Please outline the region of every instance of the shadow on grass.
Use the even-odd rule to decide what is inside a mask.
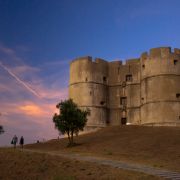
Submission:
[[[70,176],[66,176],[58,175],[54,177],[53,180],[75,180],[75,178]]]
[[[72,144],[73,143],[69,144],[65,147],[69,148],[73,148],[74,147],[83,145],[83,143],[74,143]]]

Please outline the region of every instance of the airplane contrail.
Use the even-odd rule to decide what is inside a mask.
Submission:
[[[0,66],[5,70],[13,77],[22,85],[30,92],[36,96],[36,97],[41,98],[41,96],[27,84],[18,77],[8,68],[1,63],[3,62],[0,62]]]

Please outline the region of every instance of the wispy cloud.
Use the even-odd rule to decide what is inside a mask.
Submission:
[[[0,45],[0,51],[8,55],[15,55],[15,51],[13,49],[6,47],[1,44]]]
[[[28,73],[36,73],[41,71],[40,68],[36,67],[34,67],[26,65],[17,65],[19,66],[11,67],[11,71],[17,75],[24,75]]]
[[[17,55],[15,50],[11,48],[7,47],[1,43],[0,44],[0,50],[1,62],[3,59],[5,63],[11,65],[13,65],[15,63],[23,63],[23,60]]]
[[[21,58],[16,50],[1,45],[0,46],[0,93],[0,111],[2,114],[0,121],[7,130],[3,137],[5,140],[8,133],[12,134],[18,134],[17,131],[22,134],[27,132],[27,138],[32,139],[40,138],[44,137],[46,139],[57,136],[58,132],[54,129],[54,125],[52,119],[53,114],[57,111],[56,104],[63,99],[68,97],[68,86],[67,82],[68,74],[68,61],[64,61],[60,62],[56,61],[51,63],[45,62],[44,64],[34,67],[29,65]],[[2,141],[5,142],[0,140],[0,146]]]
[[[62,99],[67,98],[68,94],[68,88],[62,88],[58,87],[60,88],[56,87],[59,89],[52,88],[54,89],[50,89],[43,87],[39,87],[38,91],[40,92],[42,98],[46,99],[47,100],[51,100],[51,99],[53,100],[58,99]]]
[[[30,104],[28,105],[20,106],[19,109],[23,111],[25,114],[33,116],[42,116],[42,115],[44,112],[40,107],[34,104]]]

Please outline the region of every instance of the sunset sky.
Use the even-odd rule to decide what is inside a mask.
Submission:
[[[153,47],[168,46],[180,48],[180,0],[84,0],[0,0],[0,114],[0,124],[3,125],[6,132],[0,136],[0,146],[9,144],[13,135],[19,136],[23,135],[26,143],[33,142],[44,139],[57,138],[58,132],[54,128],[52,121],[52,116],[56,110],[55,106],[59,101],[68,97],[69,62],[73,59],[80,56],[90,55],[94,58],[99,57],[110,60],[134,58],[139,57],[141,53],[148,50]]]

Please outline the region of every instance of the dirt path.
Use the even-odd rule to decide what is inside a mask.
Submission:
[[[124,162],[113,160],[98,157],[90,156],[86,156],[78,154],[73,153],[73,154],[53,152],[47,152],[35,150],[25,149],[24,150],[28,152],[43,153],[50,155],[57,156],[59,156],[72,159],[89,162],[97,163],[103,165],[107,165],[113,167],[122,169],[127,170],[140,172],[144,173],[161,177],[166,178],[164,179],[180,180],[180,173],[167,170],[160,169],[144,165],[140,164],[135,164]]]

